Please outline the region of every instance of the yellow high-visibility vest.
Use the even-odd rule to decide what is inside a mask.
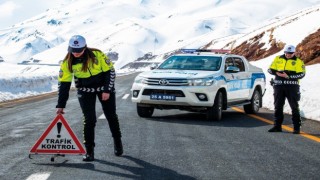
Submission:
[[[89,66],[89,70],[85,72],[83,71],[82,70],[83,63],[77,63],[79,64],[72,65],[72,71],[71,73],[68,67],[68,63],[67,60],[64,60],[61,65],[60,68],[58,80],[60,82],[72,82],[73,76],[77,77],[78,78],[88,78],[92,76],[94,76],[102,72],[105,72],[110,70],[114,68],[112,63],[109,59],[103,52],[99,51],[92,51],[96,58],[94,63],[90,62]]]
[[[304,63],[301,59],[297,58],[294,60],[295,59],[291,59],[285,60],[287,59],[282,58],[279,56],[277,56],[272,63],[270,67],[270,69],[278,71],[292,71],[296,73],[305,73],[305,68]]]

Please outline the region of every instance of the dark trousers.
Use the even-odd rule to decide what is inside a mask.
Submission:
[[[97,121],[95,108],[96,102],[96,98],[97,96],[102,106],[103,111],[108,121],[109,127],[113,138],[121,138],[121,134],[118,117],[116,113],[116,108],[115,93],[110,93],[110,97],[107,101],[103,101],[101,100],[102,96],[102,92],[92,93],[88,92],[78,91],[78,98],[84,117],[84,127],[83,131],[84,137],[84,143],[87,148],[94,147],[95,145],[95,133],[96,119]]]
[[[282,85],[275,85],[274,88],[274,99],[275,115],[274,113],[275,119],[275,126],[281,127],[280,126],[282,125],[284,118],[283,108],[285,103],[285,99],[287,99],[291,108],[292,112],[292,121],[295,129],[300,128],[301,122],[300,112],[299,107],[298,101],[300,100],[300,93],[299,86],[295,85],[288,86]]]

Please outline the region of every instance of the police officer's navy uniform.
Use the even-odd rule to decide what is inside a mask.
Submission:
[[[281,55],[276,57],[268,70],[269,74],[275,75],[275,79],[273,83],[274,92],[275,120],[274,128],[269,130],[269,132],[273,132],[282,131],[281,126],[284,120],[283,107],[285,103],[286,97],[292,110],[292,119],[294,127],[294,132],[298,133],[300,132],[301,120],[299,106],[298,102],[300,99],[299,80],[305,76],[305,69],[304,62],[300,59],[294,56],[288,60],[285,55]],[[288,75],[287,79],[276,75],[276,72],[284,72]]]
[[[112,63],[104,53],[97,49],[86,48],[84,55],[78,58],[72,57],[72,64],[66,60],[62,62],[58,80],[59,82],[59,95],[57,108],[65,108],[69,96],[69,92],[72,80],[74,78],[76,88],[77,88],[78,99],[84,116],[84,143],[87,150],[87,154],[91,152],[93,157],[93,151],[95,144],[94,131],[96,123],[96,116],[95,105],[97,96],[101,103],[103,111],[108,121],[111,132],[114,139],[115,147],[115,155],[122,155],[121,133],[119,125],[118,117],[116,113],[115,96],[115,90],[114,86],[115,82],[115,71]],[[110,98],[106,101],[102,101],[102,93],[110,93]],[[94,61],[89,61],[88,57],[83,56],[89,52],[94,57]],[[87,62],[88,60],[89,62],[87,71],[83,71],[83,67]],[[70,71],[69,65],[72,66]],[[89,160],[93,160],[93,158]]]

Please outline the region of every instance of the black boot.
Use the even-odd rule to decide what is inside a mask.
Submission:
[[[84,157],[83,155],[83,161],[94,161],[94,148],[90,147],[91,148],[86,148],[87,152],[85,155]]]
[[[300,134],[301,122],[301,118],[298,118],[298,120],[294,120],[299,122],[294,122],[293,125],[294,125],[293,128],[294,126],[293,134]]]
[[[121,156],[123,153],[123,148],[121,138],[114,138],[114,154],[117,156]]]
[[[274,127],[268,130],[268,132],[282,132],[282,130],[281,126],[274,126]]]
[[[300,126],[298,127],[294,127],[293,135],[294,134],[300,134]]]

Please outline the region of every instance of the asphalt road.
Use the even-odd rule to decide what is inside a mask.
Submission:
[[[295,135],[291,133],[291,127],[290,116],[286,116],[285,131],[281,133],[268,133],[267,130],[272,127],[272,112],[262,109],[258,116],[248,116],[237,109],[230,109],[223,113],[223,120],[218,122],[212,122],[205,119],[205,115],[183,111],[170,110],[164,111],[156,110],[152,118],[140,118],[136,113],[135,104],[131,102],[130,90],[134,75],[118,77],[116,85],[117,93],[117,111],[123,136],[124,153],[122,157],[116,157],[113,153],[113,143],[106,119],[102,115],[101,107],[97,103],[97,116],[99,117],[96,128],[96,136],[95,161],[87,163],[82,161],[82,157],[78,155],[67,155],[63,157],[57,157],[52,163],[49,155],[33,155],[31,160],[28,156],[31,148],[48,126],[55,116],[56,94],[47,95],[43,97],[0,104],[0,180],[33,179],[48,179],[52,180],[71,179],[167,179],[286,179],[320,179],[320,122],[305,120],[302,128],[303,134]],[[82,119],[76,93],[72,90],[67,106],[65,118],[81,142],[83,141],[82,132]]]

